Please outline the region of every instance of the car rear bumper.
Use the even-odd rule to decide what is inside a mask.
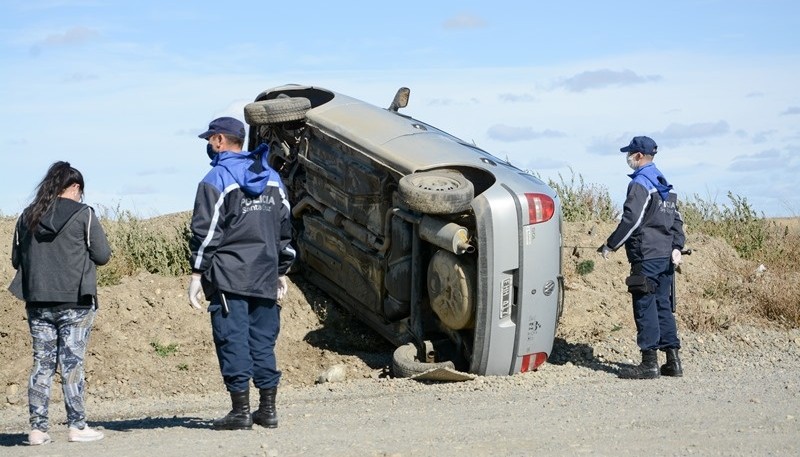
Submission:
[[[534,369],[551,354],[560,311],[561,242],[560,211],[558,203],[553,218],[545,222],[531,225],[527,223],[528,207],[523,194],[532,190],[514,191],[508,184],[496,184],[472,201],[476,217],[479,259],[476,305],[476,322],[470,371],[481,375],[508,375]],[[553,192],[544,186],[539,191]]]

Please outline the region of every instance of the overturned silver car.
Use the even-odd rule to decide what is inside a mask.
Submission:
[[[406,377],[442,366],[483,375],[505,375],[537,369],[550,355],[563,302],[563,283],[561,273],[561,211],[557,193],[539,179],[476,147],[398,111],[408,105],[409,89],[401,88],[387,110],[319,87],[288,85],[264,91],[245,107],[245,119],[249,125],[249,150],[264,142],[270,145],[269,163],[280,173],[292,203],[300,265],[308,279],[399,348],[394,353],[394,374]]]

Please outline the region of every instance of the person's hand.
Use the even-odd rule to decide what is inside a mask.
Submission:
[[[673,249],[671,255],[672,263],[676,266],[680,265],[682,261],[682,255],[680,250],[678,249]]]
[[[285,276],[281,275],[278,279],[277,296],[277,300],[281,300],[285,296],[288,291],[288,284]]]
[[[598,248],[597,252],[601,254],[604,259],[608,259],[610,253],[612,252],[610,248],[605,244],[604,244]]]
[[[191,307],[200,311],[201,307],[198,298],[202,292],[201,278],[199,274],[193,274],[188,288],[188,294],[189,300]]]

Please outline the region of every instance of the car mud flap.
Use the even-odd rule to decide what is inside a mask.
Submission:
[[[474,380],[477,376],[473,374],[461,372],[456,370],[444,367],[438,367],[422,373],[415,375],[410,378],[419,381],[446,382],[461,382]]]

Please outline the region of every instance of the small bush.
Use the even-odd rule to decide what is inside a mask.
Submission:
[[[576,271],[579,276],[584,276],[594,271],[595,264],[593,260],[586,260],[579,262],[576,266]]]
[[[621,213],[614,205],[606,187],[593,184],[587,185],[581,175],[576,175],[570,167],[571,176],[568,182],[559,172],[559,181],[548,180],[548,185],[557,192],[561,201],[561,207],[564,220],[568,222],[577,222],[594,220],[607,221],[615,221]]]
[[[728,192],[728,198],[731,202],[730,206],[724,205],[719,205],[714,202],[704,200],[696,195],[681,205],[681,211],[687,230],[693,230],[726,240],[744,259],[751,259],[764,248],[770,228],[770,223],[762,216],[758,215],[747,201],[747,199]]]
[[[188,215],[180,219],[183,223],[162,225],[154,224],[153,220],[142,220],[128,211],[118,211],[115,218],[104,217],[103,222],[113,253],[110,263],[98,269],[98,285],[117,285],[123,277],[131,276],[142,270],[154,274],[169,276],[180,276],[191,272],[189,261],[190,256],[189,241],[191,235],[188,225]]]
[[[178,349],[178,345],[176,343],[172,343],[167,345],[160,344],[157,340],[150,343],[151,346],[160,357],[166,357],[172,355],[176,353]]]

